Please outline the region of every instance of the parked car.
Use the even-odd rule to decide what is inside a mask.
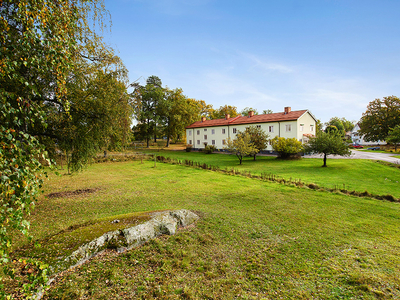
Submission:
[[[367,148],[367,150],[380,150],[380,147],[369,147],[371,148]]]
[[[356,148],[362,148],[364,147],[358,144],[354,144],[349,147]]]

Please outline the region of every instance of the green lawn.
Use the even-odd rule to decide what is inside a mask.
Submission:
[[[396,168],[391,168],[371,160],[339,159],[327,159],[327,168],[321,168],[323,163],[322,159],[312,158],[303,158],[299,160],[282,160],[269,156],[259,156],[255,162],[250,157],[244,158],[243,164],[239,165],[238,159],[234,155],[222,154],[211,154],[207,155],[200,152],[166,151],[153,152],[153,153],[182,160],[187,159],[212,165],[218,166],[222,169],[230,169],[234,168],[240,170],[249,171],[253,174],[270,173],[277,175],[289,180],[300,179],[306,183],[314,183],[327,188],[334,188],[335,186],[346,189],[350,191],[354,190],[360,192],[368,191],[370,193],[380,195],[385,195],[390,194],[397,198],[400,198],[400,169]]]
[[[45,247],[49,246],[43,238],[54,235],[74,225],[93,223],[118,216],[146,211],[184,208],[198,211],[202,217],[195,227],[180,231],[174,236],[164,236],[119,256],[110,252],[62,276],[45,295],[44,299],[175,299],[179,298],[194,299],[357,299],[400,298],[399,270],[400,266],[400,208],[399,203],[347,196],[293,187],[182,166],[158,163],[156,169],[153,162],[97,163],[78,175],[56,177],[52,175],[45,187],[45,194],[91,188],[95,192],[60,198],[42,197],[31,219],[32,225],[31,232]],[[207,156],[193,153],[191,157],[202,157],[237,167],[228,155],[215,155]],[[259,164],[274,165],[274,160],[266,158],[255,164],[246,160],[243,167],[248,168]],[[343,165],[329,167],[321,170],[343,170]],[[298,165],[308,162],[304,161],[293,163]]]

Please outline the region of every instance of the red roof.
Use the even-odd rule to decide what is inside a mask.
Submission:
[[[284,112],[276,113],[269,114],[255,115],[251,117],[245,116],[240,116],[233,118],[227,119],[229,120],[224,119],[206,120],[204,122],[200,121],[195,122],[185,128],[192,128],[209,127],[220,126],[235,125],[248,124],[265,123],[285,121],[292,121],[296,120],[302,116],[308,110],[300,110],[298,111],[291,111],[286,114]]]

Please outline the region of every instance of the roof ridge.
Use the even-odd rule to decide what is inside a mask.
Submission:
[[[234,121],[240,117],[242,116],[240,115],[237,116],[231,119],[229,119],[228,124],[229,124]]]

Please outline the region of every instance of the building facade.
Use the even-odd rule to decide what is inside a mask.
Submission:
[[[235,139],[237,132],[243,132],[247,126],[256,126],[262,129],[268,134],[270,139],[274,138],[275,136],[287,138],[295,138],[304,143],[307,142],[309,136],[315,135],[316,127],[316,119],[308,110],[292,111],[290,107],[285,107],[283,112],[269,114],[257,115],[250,111],[248,116],[239,116],[231,119],[228,114],[224,119],[208,120],[204,118],[186,127],[186,137],[187,143],[193,145],[193,149],[202,149],[207,145],[213,145],[219,149],[223,149],[228,138]],[[273,151],[271,145],[268,145],[266,151]]]

